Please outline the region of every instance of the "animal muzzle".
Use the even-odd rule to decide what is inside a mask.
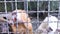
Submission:
[[[12,20],[14,21],[12,22],[16,22],[17,20],[18,19],[14,17]]]
[[[53,30],[50,26],[47,30],[47,32],[53,31]]]

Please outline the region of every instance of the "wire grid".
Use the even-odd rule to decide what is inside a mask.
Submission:
[[[7,6],[6,6],[6,2],[11,2],[12,5],[11,6],[13,11],[13,3],[12,2],[15,2],[15,6],[17,11],[17,2],[21,2],[21,1],[17,1],[17,0],[14,1],[6,1],[6,0],[3,1],[0,1],[0,2],[4,2],[4,5],[5,5],[5,13],[6,13],[6,16],[8,12],[7,12]],[[39,23],[40,21],[39,21],[39,12],[45,12],[45,11],[39,11],[39,0],[37,0],[37,22]],[[24,1],[24,10],[26,10],[27,11],[27,13],[30,13],[28,12],[28,1]],[[50,13],[50,1],[48,1],[48,17]],[[59,1],[59,12],[60,12],[60,1]],[[11,32],[7,31],[8,34]],[[9,27],[7,28],[7,30],[10,30],[8,29]],[[58,17],[59,17],[59,14],[58,14]],[[8,23],[7,23],[7,26],[8,26]],[[18,27],[18,24],[17,24],[17,27]],[[4,33],[3,31],[2,33]],[[38,24],[36,25],[37,26]],[[32,12],[32,11],[31,11]],[[47,12],[47,11],[46,11]],[[52,11],[51,11],[52,12]],[[48,18],[49,19],[49,18]],[[18,23],[18,22],[17,22]],[[27,25],[28,26],[28,25]],[[3,30],[4,31],[4,30]],[[17,30],[16,30],[17,31]],[[27,33],[28,34],[28,33]]]

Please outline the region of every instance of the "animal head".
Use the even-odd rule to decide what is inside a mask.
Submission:
[[[47,22],[42,22],[40,26],[39,26],[37,30],[40,31],[42,31],[42,34],[44,32],[48,32],[53,31],[51,27],[49,27]]]
[[[12,18],[15,23],[15,21],[22,22],[30,22],[30,17],[29,19],[28,15],[25,10],[14,10],[12,13]]]

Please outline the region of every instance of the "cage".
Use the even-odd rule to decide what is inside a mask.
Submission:
[[[0,34],[32,34],[33,33],[33,34],[60,34],[60,0],[0,0],[0,18],[2,17],[3,18],[6,19],[6,21],[0,21]],[[19,8],[20,10],[25,10],[27,15],[28,14],[27,19],[28,17],[31,19],[31,22],[30,23],[32,24],[32,33],[30,33],[28,32],[28,29],[26,29],[26,33],[24,33],[23,32],[22,33],[17,31],[19,26],[18,21],[15,23],[16,28],[15,29],[16,29],[16,32],[12,31],[14,28],[12,29],[11,25],[12,26],[12,24],[11,23],[8,23],[10,18],[11,19],[12,18],[12,15],[11,15],[13,11],[16,10],[17,11]],[[48,17],[47,19],[48,19],[47,22],[49,27],[50,22],[52,25],[50,25],[50,27],[54,28],[53,30],[56,29],[56,31],[54,32],[51,31],[51,32],[46,32],[42,27],[43,31],[41,30],[40,32],[38,28],[39,28],[39,26],[41,26],[42,22],[46,19],[46,17]],[[51,18],[52,22],[49,21],[49,17],[51,15],[53,16],[53,18]],[[56,17],[58,21],[54,21],[55,19],[54,18]],[[55,23],[54,25],[53,23]],[[2,20],[0,19],[0,20]],[[17,17],[17,16],[16,16]],[[28,21],[28,20],[27,20]],[[53,21],[54,21],[54,22]],[[21,25],[21,24],[20,24]],[[45,24],[46,25],[46,24]],[[27,25],[28,26],[28,25]],[[44,25],[43,25],[44,26]],[[55,28],[54,27],[55,27]],[[41,29],[41,28],[40,28]],[[38,29],[38,30],[37,29]],[[37,31],[36,30],[37,30]],[[42,33],[41,33],[42,32]]]

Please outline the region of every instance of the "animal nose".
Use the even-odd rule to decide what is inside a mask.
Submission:
[[[47,32],[53,31],[53,30],[50,26],[47,31],[49,31]]]
[[[15,18],[12,20],[15,22],[18,20]]]
[[[53,30],[50,26],[49,30],[53,31]]]

